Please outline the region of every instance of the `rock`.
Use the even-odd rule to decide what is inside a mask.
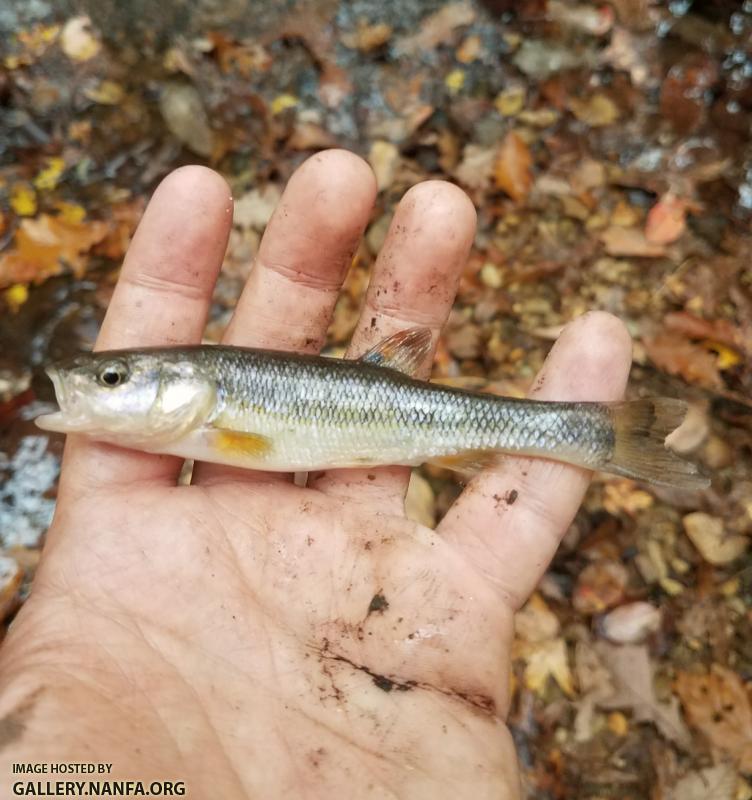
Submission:
[[[661,610],[646,602],[634,602],[613,609],[600,620],[599,629],[606,638],[619,644],[636,644],[645,640],[650,634],[655,632],[661,627]]]
[[[687,535],[705,560],[714,565],[725,565],[735,560],[745,553],[749,546],[750,541],[748,537],[736,534],[726,534],[722,519],[702,512],[692,512],[683,518],[684,529]]]
[[[436,527],[436,500],[431,486],[424,477],[414,470],[411,475],[405,500],[405,513],[408,519],[430,528]]]
[[[579,576],[573,594],[573,606],[580,613],[590,615],[600,613],[616,605],[623,599],[628,579],[628,573],[625,567],[617,561],[600,560],[586,566]]]

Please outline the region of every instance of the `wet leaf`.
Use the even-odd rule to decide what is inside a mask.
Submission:
[[[736,770],[729,764],[718,764],[718,765],[690,772],[681,778],[669,791],[666,800],[734,800],[736,793],[737,779]]]
[[[569,99],[569,108],[578,120],[592,127],[603,127],[613,124],[619,117],[619,110],[615,103],[606,95],[602,93],[596,93],[586,100],[573,97]]]
[[[525,664],[523,673],[525,686],[532,691],[542,696],[546,693],[549,679],[553,679],[567,696],[574,697],[575,691],[573,679],[568,660],[566,644],[563,638],[557,638],[536,642],[528,642],[516,641],[513,650],[514,658],[524,660]]]
[[[749,537],[731,533],[725,531],[723,520],[702,512],[694,512],[684,516],[683,521],[685,532],[705,560],[714,565],[722,565],[730,563],[744,554],[749,547],[750,541]]]
[[[647,217],[645,228],[645,239],[652,244],[671,244],[681,237],[686,229],[686,214],[687,206],[684,200],[669,192],[662,197],[651,209]]]
[[[383,46],[388,42],[392,35],[393,29],[389,24],[383,23],[378,23],[372,24],[360,19],[357,25],[357,30],[353,33],[346,33],[341,38],[342,43],[348,48],[360,50],[362,52],[369,52]]]
[[[541,595],[536,591],[521,610],[514,615],[515,635],[526,642],[538,642],[554,638],[560,633],[560,625],[557,617],[550,609]]]
[[[37,198],[34,189],[27,183],[18,182],[12,185],[10,196],[10,207],[20,216],[35,216],[37,209]]]
[[[15,283],[41,282],[51,275],[57,274],[66,266],[79,275],[84,271],[87,263],[86,255],[93,246],[104,239],[108,231],[108,225],[103,222],[71,223],[44,213],[35,219],[23,219],[16,233],[14,249],[0,256],[0,289]]]
[[[671,741],[686,750],[690,747],[691,739],[688,731],[679,714],[678,701],[674,697],[670,703],[659,702],[656,696],[653,681],[653,670],[651,666],[648,651],[646,645],[615,645],[599,641],[595,646],[596,652],[611,674],[615,689],[614,693],[606,698],[599,700],[598,705],[606,709],[630,709],[637,722],[649,721],[654,723],[660,732]]]
[[[671,374],[680,376],[691,383],[695,383],[715,389],[722,389],[723,383],[719,371],[715,355],[706,349],[691,342],[681,336],[666,332],[653,337],[643,340],[646,353],[656,366]]]
[[[41,191],[54,189],[57,185],[65,169],[65,162],[63,158],[57,157],[45,158],[45,165],[40,171],[34,179],[34,184],[37,190]]]
[[[299,99],[294,95],[287,93],[283,93],[274,98],[271,104],[270,109],[273,115],[277,115],[288,109],[293,108],[298,105]]]
[[[461,184],[470,189],[484,189],[491,185],[497,154],[495,148],[488,148],[473,144],[468,144],[463,150],[462,159],[453,174]]]
[[[419,31],[415,34],[399,38],[395,45],[396,53],[403,55],[409,55],[424,51],[429,51],[444,43],[448,42],[457,28],[471,24],[475,19],[476,14],[471,2],[455,2],[444,5],[441,9],[422,20]]]
[[[649,242],[646,238],[644,232],[638,229],[618,226],[611,226],[601,233],[599,237],[605,246],[607,254],[614,256],[657,257],[665,254],[665,247],[660,244]]]
[[[712,745],[730,755],[743,771],[752,773],[752,706],[750,700],[750,686],[746,686],[735,672],[717,664],[706,674],[679,672],[675,686],[690,724],[704,735]]]
[[[521,136],[514,131],[510,131],[503,140],[494,164],[494,177],[496,186],[507,194],[518,203],[523,203],[531,189],[533,181],[532,167],[533,161],[529,148]]]
[[[87,16],[80,16],[72,18],[66,22],[61,32],[60,41],[63,52],[74,61],[81,62],[87,61],[97,55],[101,48],[101,44],[91,29],[91,19]]]
[[[94,86],[88,87],[82,92],[87,98],[101,105],[116,105],[120,103],[125,96],[125,91],[122,85],[112,80],[104,80]]]

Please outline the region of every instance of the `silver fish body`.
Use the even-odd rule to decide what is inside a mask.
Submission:
[[[97,353],[81,356],[50,369],[62,411],[38,420],[40,427],[84,434],[128,447],[245,467],[279,471],[297,471],[391,464],[415,465],[430,460],[461,469],[481,466],[501,452],[545,457],[672,485],[704,485],[694,468],[662,446],[664,437],[684,416],[684,403],[663,399],[619,404],[544,402],[505,398],[419,381],[408,375],[425,353],[428,334],[408,331],[387,340],[360,360],[355,361],[222,346],[206,346]]]

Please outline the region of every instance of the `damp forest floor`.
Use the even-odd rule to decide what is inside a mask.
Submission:
[[[232,312],[267,221],[291,172],[311,153],[334,145],[354,150],[369,160],[380,184],[377,204],[329,329],[328,351],[340,355],[353,329],[371,267],[400,196],[417,181],[438,177],[460,184],[478,208],[479,230],[435,364],[433,378],[521,397],[564,324],[590,309],[605,309],[624,319],[635,341],[629,397],[657,394],[686,398],[691,410],[672,446],[700,463],[713,480],[707,491],[685,493],[597,475],[549,571],[517,619],[511,723],[529,799],[750,800],[752,792],[752,2],[736,0],[612,0],[610,4],[546,0],[354,0],[149,2],[145,0],[0,0],[0,612],[7,624],[26,597],[55,499],[62,441],[39,432],[30,420],[54,399],[43,369],[49,361],[91,346],[112,292],[122,257],[148,196],[162,177],[184,163],[206,163],[227,177],[236,199],[235,221],[206,336],[215,342]],[[432,525],[461,490],[450,473],[428,468],[415,472],[407,500],[411,516]]]

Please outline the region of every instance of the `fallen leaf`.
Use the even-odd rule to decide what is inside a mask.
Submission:
[[[424,51],[430,51],[440,45],[448,42],[458,27],[469,25],[475,20],[476,13],[471,3],[467,2],[456,2],[445,5],[436,12],[428,16],[421,21],[420,30],[415,34],[399,38],[395,44],[395,52],[400,55],[411,55]]]
[[[533,643],[555,638],[560,633],[560,624],[557,617],[550,609],[541,595],[536,591],[522,609],[515,614],[514,623],[516,636],[525,641]]]
[[[510,131],[505,137],[499,149],[494,166],[494,177],[496,186],[507,194],[518,203],[522,203],[527,198],[533,183],[532,165],[533,161],[529,148],[521,136],[514,131]]]
[[[679,714],[678,701],[674,696],[669,704],[659,702],[655,694],[653,683],[653,673],[646,645],[615,645],[605,642],[598,642],[595,646],[596,652],[611,674],[615,689],[612,695],[598,701],[598,705],[606,710],[619,709],[631,709],[636,722],[652,721],[661,733],[683,749],[688,750],[691,744],[691,737]]]
[[[450,92],[450,93],[455,94],[459,92],[464,86],[466,76],[466,72],[461,69],[454,69],[447,74],[444,81],[445,85]]]
[[[393,143],[382,140],[375,140],[372,144],[368,156],[368,160],[375,174],[379,191],[389,188],[392,184],[395,178],[400,158],[398,149]]]
[[[550,678],[554,680],[565,694],[572,698],[575,694],[574,683],[568,660],[566,644],[564,638],[556,638],[537,642],[527,642],[516,640],[513,649],[513,658],[524,660],[524,683],[527,688],[539,695],[544,695]]]
[[[606,95],[602,93],[596,93],[585,101],[575,97],[571,97],[568,104],[569,108],[578,120],[592,127],[602,127],[610,125],[619,118],[619,110],[615,103]]]
[[[669,192],[662,196],[658,202],[649,210],[645,226],[645,239],[652,244],[671,244],[680,238],[686,229],[686,214],[687,206],[686,201]]]
[[[277,95],[272,102],[270,108],[272,115],[277,115],[288,109],[293,108],[298,105],[299,99],[294,95],[287,93],[282,93],[284,94]]]
[[[526,100],[526,90],[524,86],[510,86],[499,93],[494,101],[494,105],[497,111],[503,116],[515,116],[523,110]]]
[[[668,792],[665,800],[734,800],[736,795],[737,777],[736,770],[728,763],[718,764],[718,765],[690,772],[681,778]]]
[[[685,532],[705,560],[714,565],[721,566],[729,563],[737,559],[747,551],[751,540],[747,537],[737,534],[725,533],[723,520],[702,512],[694,512],[684,516],[683,523]]]
[[[643,345],[647,355],[656,366],[670,374],[680,376],[689,382],[715,389],[723,389],[723,382],[718,367],[716,356],[708,350],[689,341],[685,337],[667,332],[663,332],[652,338],[643,339]]]
[[[18,182],[12,185],[10,192],[10,207],[20,216],[33,216],[37,210],[37,199],[35,191],[28,183]]]
[[[356,49],[366,53],[381,47],[388,42],[392,35],[393,31],[392,27],[385,23],[378,23],[372,24],[360,19],[355,32],[342,34],[341,39],[342,43],[347,47],[351,49]]]
[[[255,188],[237,198],[234,205],[233,223],[242,228],[253,228],[260,232],[266,227],[281,197],[281,191],[278,185],[271,183]]]
[[[660,628],[661,620],[661,610],[646,602],[637,601],[615,608],[607,614],[600,620],[599,629],[608,640],[622,644],[638,644]]]
[[[463,148],[462,159],[454,171],[454,177],[466,188],[479,190],[489,187],[493,176],[497,154],[495,149],[473,144],[468,144]]]
[[[45,165],[39,172],[34,179],[34,185],[38,191],[50,190],[54,189],[57,185],[61,176],[65,169],[65,162],[63,158],[57,157],[50,157],[45,159]]]
[[[61,46],[64,53],[73,60],[79,62],[87,61],[97,55],[101,48],[101,44],[96,36],[91,31],[91,19],[87,16],[76,16],[67,21],[62,30],[60,37]]]
[[[96,85],[85,88],[83,92],[84,96],[93,101],[101,105],[116,105],[120,103],[125,96],[125,91],[122,85],[112,80],[104,80]]]
[[[138,197],[133,199],[115,204],[111,207],[107,233],[102,240],[94,245],[93,252],[101,256],[114,260],[119,260],[124,256],[134,232],[144,210],[145,202],[143,198]]]
[[[0,289],[16,283],[40,282],[62,271],[64,264],[80,275],[85,269],[87,261],[85,255],[96,244],[104,239],[108,231],[107,223],[98,221],[82,223],[67,222],[51,215],[44,214],[34,219],[23,219],[15,235],[15,247],[0,257]]]
[[[743,772],[752,772],[752,704],[750,700],[750,687],[745,685],[736,673],[716,663],[707,674],[679,672],[675,686],[690,724],[704,734],[713,746],[723,751],[733,758]]]
[[[660,244],[649,242],[645,237],[644,232],[638,229],[613,225],[600,233],[599,237],[605,246],[607,253],[613,256],[658,257],[665,254],[665,247]]]

